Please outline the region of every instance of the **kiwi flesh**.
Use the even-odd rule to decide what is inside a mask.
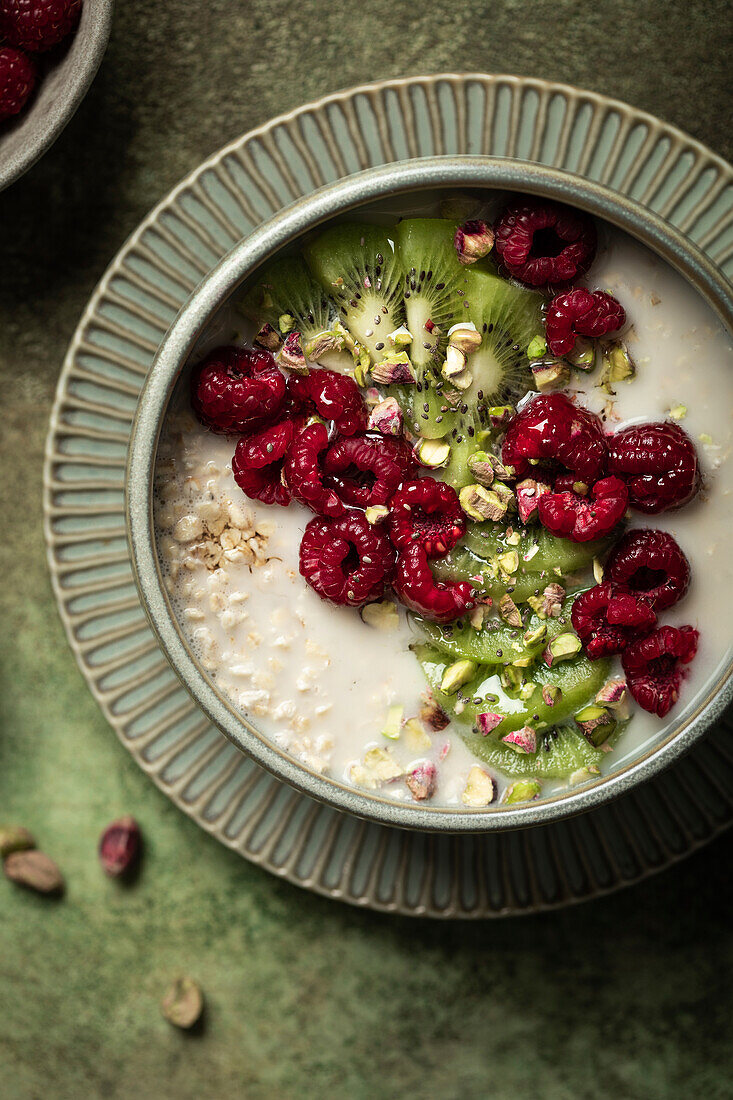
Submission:
[[[445,626],[415,616],[414,620],[425,637],[426,641],[439,651],[456,660],[468,659],[484,665],[506,665],[521,660],[533,660],[538,657],[553,637],[568,630],[571,602],[563,611],[562,622],[557,618],[541,619],[536,613],[530,616],[521,630],[496,622],[477,631],[472,626],[459,623]]]
[[[468,269],[466,276],[467,316],[482,336],[481,346],[469,356],[469,368],[473,377],[472,385],[466,392],[466,398],[491,405],[514,402],[532,387],[532,377],[526,352],[533,337],[543,332],[542,311],[543,298],[539,293],[519,286],[502,278],[483,267],[473,266]]]
[[[378,362],[392,350],[387,339],[388,335],[404,323],[401,270],[395,256],[393,233],[375,224],[343,223],[330,228],[305,246],[304,255],[308,267],[324,291],[335,303],[339,317],[354,339],[367,348],[373,362]]]
[[[280,332],[280,320],[284,315],[293,319],[292,329],[300,332],[302,348],[319,334],[331,328],[337,316],[337,309],[300,256],[287,256],[269,263],[255,278],[238,304],[239,310],[259,328],[266,323]],[[351,354],[345,350],[327,352],[320,361],[324,367],[345,371],[353,371],[353,360]]]

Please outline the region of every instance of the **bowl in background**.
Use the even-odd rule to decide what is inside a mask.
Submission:
[[[76,111],[87,92],[98,69],[108,43],[113,11],[113,0],[84,0],[79,23],[69,40],[48,55],[40,55],[42,74],[28,104],[19,115],[0,123],[0,191],[9,186],[27,171],[52,146]]]

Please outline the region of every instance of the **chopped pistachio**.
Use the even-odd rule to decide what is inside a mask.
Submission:
[[[435,469],[446,465],[450,457],[451,449],[450,444],[444,439],[421,439],[416,448],[416,455],[420,463],[427,467]]]
[[[404,714],[404,707],[401,705],[393,705],[388,708],[387,715],[384,725],[381,731],[382,735],[388,739],[395,740],[399,738]]]
[[[585,707],[574,716],[574,720],[589,743],[597,748],[607,741],[616,728],[617,722],[607,708],[596,704],[591,704]]]
[[[370,525],[374,525],[383,521],[389,514],[389,508],[384,505],[370,505],[365,510],[365,517]]]
[[[676,421],[680,421],[686,417],[688,410],[684,404],[679,404],[672,407],[669,412],[670,417]]]
[[[536,335],[530,342],[527,348],[527,357],[531,360],[535,360],[543,358],[547,352],[547,344],[544,336]]]
[[[283,335],[287,333],[293,329],[295,324],[295,318],[291,315],[287,313],[283,313],[279,318],[278,323],[278,328]]]
[[[594,764],[580,768],[571,774],[568,781],[570,786],[574,786],[588,781],[596,777],[600,774],[600,768]]]
[[[534,779],[522,779],[514,782],[506,790],[502,799],[503,803],[511,805],[537,799],[541,792],[541,785],[539,781]]]
[[[477,484],[487,487],[491,485],[495,477],[494,468],[491,461],[491,457],[486,451],[478,451],[469,457],[467,464],[471,474],[475,477]]]
[[[522,618],[517,606],[508,593],[505,593],[500,599],[498,603],[498,607],[501,618],[510,626],[520,628],[522,627]]]
[[[523,677],[519,668],[508,665],[502,668],[500,674],[500,681],[505,690],[519,690],[523,684]]]
[[[403,413],[396,399],[390,396],[379,402],[370,412],[368,423],[369,429],[378,431],[382,434],[398,436],[402,433],[403,419]]]
[[[531,365],[532,376],[536,390],[542,393],[555,388],[563,387],[570,379],[570,368],[562,360],[541,360]]]
[[[470,624],[475,630],[480,631],[483,627],[485,617],[488,609],[484,606],[479,604],[470,611],[468,616]]]
[[[506,507],[495,492],[477,484],[462,487],[459,493],[459,502],[465,514],[470,518],[479,521],[486,519],[497,519],[504,515]]]
[[[476,351],[480,346],[482,342],[482,337],[472,322],[464,322],[453,326],[448,332],[448,345],[456,348],[466,355]]]
[[[603,566],[599,559],[594,558],[592,563],[593,575],[596,582],[598,584],[602,583],[604,572]]]
[[[504,716],[495,712],[482,712],[477,715],[477,725],[478,731],[482,736],[486,736],[499,726],[504,719]]]
[[[423,761],[414,766],[406,779],[406,784],[412,795],[414,800],[419,801],[430,799],[435,792],[437,781],[437,769],[431,761]]]
[[[630,712],[627,685],[624,679],[610,679],[598,692],[595,697],[595,702],[611,711],[618,720],[626,720],[629,716]]]
[[[477,665],[474,661],[467,659],[460,659],[446,668],[442,678],[440,690],[446,694],[455,694],[461,686],[471,680],[477,670]]]
[[[404,728],[405,740],[410,750],[416,752],[428,749],[432,747],[432,741],[421,722],[416,718],[409,718],[405,724]]]
[[[449,344],[446,353],[446,357],[442,369],[443,377],[453,380],[455,376],[465,371],[467,363],[466,353],[456,346]]]
[[[713,445],[713,440],[711,435],[707,433],[701,433],[698,438],[700,442],[701,442],[705,445]]]
[[[412,343],[413,339],[412,335],[407,327],[402,325],[386,336],[388,343],[395,347],[403,347]]]
[[[451,380],[452,385],[459,391],[466,391],[472,384],[473,380],[473,376],[470,370],[467,369],[452,377]]]
[[[300,332],[292,331],[287,336],[276,358],[279,365],[288,370],[301,375],[307,375],[309,371],[301,343]]]
[[[319,333],[308,342],[305,347],[305,353],[307,358],[313,362],[317,362],[326,354],[330,352],[337,352],[343,350],[345,343],[343,335],[335,330],[325,330]]]
[[[396,630],[399,624],[399,617],[396,604],[388,600],[384,600],[368,604],[362,607],[360,613],[361,618],[367,625],[385,632],[390,632]]]
[[[537,738],[535,730],[528,726],[525,726],[518,730],[511,731],[500,738],[501,743],[518,753],[526,755],[535,753],[537,750]]]
[[[604,344],[603,351],[603,364],[602,385],[606,392],[613,393],[612,384],[622,381],[630,381],[636,375],[636,366],[625,344],[619,341]]]
[[[562,696],[562,690],[556,685],[551,685],[547,684],[542,687],[542,699],[546,706],[553,707]]]
[[[449,725],[450,721],[449,717],[443,709],[435,700],[432,696],[428,694],[423,697],[422,703],[419,714],[420,720],[434,730],[439,731],[444,729]]]
[[[469,772],[466,784],[462,794],[462,801],[467,807],[480,808],[489,805],[494,799],[496,795],[496,785],[493,777],[478,765],[474,765]]]
[[[519,556],[517,551],[513,549],[496,557],[502,571],[507,574],[511,575],[517,571],[519,567]]]
[[[364,764],[367,770],[372,772],[380,782],[385,782],[400,777],[404,772],[403,768],[394,760],[389,751],[380,747],[374,747],[366,752],[364,758]]]
[[[522,684],[519,690],[519,695],[522,700],[527,701],[533,696],[538,686],[529,680],[527,683]]]
[[[465,222],[457,228],[454,238],[454,244],[459,262],[464,265],[470,265],[487,255],[492,249],[494,242],[494,233],[492,227],[484,221],[479,219],[473,219]]]
[[[525,478],[516,485],[516,501],[520,519],[523,524],[527,524],[537,510],[540,498],[552,491],[550,485],[532,478]]]
[[[266,323],[259,329],[254,339],[254,343],[261,347],[274,352],[280,346],[281,340],[280,336],[270,324]]]
[[[497,428],[506,426],[513,416],[515,411],[513,407],[509,405],[493,406],[489,408],[489,416],[493,427]]]
[[[372,380],[380,385],[403,384],[416,384],[416,377],[414,369],[407,353],[403,351],[396,351],[384,357],[384,358],[372,368]]]
[[[547,624],[543,622],[532,630],[527,631],[523,636],[523,640],[527,646],[533,645],[543,641],[547,633]]]
[[[172,1024],[181,1029],[189,1029],[198,1021],[203,1010],[203,998],[200,988],[196,982],[189,978],[182,977],[176,980],[169,989],[161,1003],[161,1011],[164,1017]]]
[[[509,529],[505,539],[507,544],[515,547],[519,545],[521,541],[521,537],[520,532]]]
[[[581,641],[575,633],[566,632],[558,635],[551,640],[542,655],[547,666],[551,667],[560,661],[571,659],[579,653],[582,647]]]
[[[592,341],[581,336],[576,336],[575,347],[564,357],[574,368],[588,372],[595,367],[596,353],[595,347]]]

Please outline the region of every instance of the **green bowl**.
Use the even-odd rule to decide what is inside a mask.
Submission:
[[[478,811],[397,803],[376,793],[367,793],[309,769],[262,735],[217,689],[198,662],[180,628],[165,588],[155,545],[152,508],[152,488],[159,436],[171,395],[194,346],[213,316],[261,265],[315,227],[358,207],[427,191],[473,188],[538,194],[579,207],[634,236],[684,276],[733,332],[733,291],[721,272],[693,245],[667,223],[637,203],[579,176],[533,163],[503,158],[449,156],[411,160],[366,171],[324,188],[288,206],[239,243],[202,281],[180,312],[162,342],[142,392],[133,425],[126,476],[128,532],[137,585],[150,622],[171,665],[200,708],[235,745],[282,780],[322,802],[364,818],[399,827],[448,832],[484,832],[544,824],[600,806],[652,777],[687,751],[721,715],[733,696],[733,660],[688,706],[683,717],[635,759],[589,785],[518,806],[499,805]]]

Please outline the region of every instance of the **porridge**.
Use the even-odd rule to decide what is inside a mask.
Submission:
[[[726,534],[731,488],[731,342],[704,302],[657,257],[619,232],[607,231],[599,246],[589,217],[540,200],[516,200],[490,218],[484,209],[465,220],[415,218],[388,227],[368,222],[335,226],[261,274],[234,305],[221,312],[201,342],[167,415],[156,465],[155,520],[160,559],[180,626],[215,687],[266,737],[314,771],[393,799],[471,808],[530,799],[610,773],[660,738],[724,664],[731,644],[725,601],[733,575]]]

